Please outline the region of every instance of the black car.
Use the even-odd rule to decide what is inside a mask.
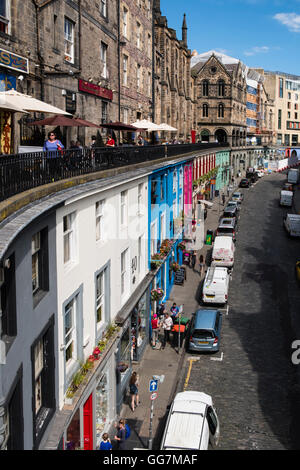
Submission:
[[[239,186],[241,188],[249,188],[250,184],[248,179],[246,178],[244,178],[240,181]]]

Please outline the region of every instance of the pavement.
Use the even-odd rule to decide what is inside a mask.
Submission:
[[[140,404],[133,413],[130,407],[131,398],[129,392],[121,409],[120,418],[125,418],[131,429],[131,435],[126,441],[126,450],[140,449],[144,450],[149,448],[151,403],[149,388],[149,383],[153,375],[164,376],[164,381],[159,385],[157,397],[154,401],[154,408],[152,424],[152,449],[159,449],[161,439],[168,411],[168,407],[177,393],[177,389],[182,379],[182,373],[185,353],[184,345],[178,353],[178,345],[168,344],[164,350],[154,350],[148,345],[140,363],[133,364],[133,370],[139,374],[139,392]],[[197,263],[194,270],[187,266],[187,277],[183,286],[174,285],[169,299],[166,303],[166,310],[170,311],[171,306],[175,301],[178,306],[183,305],[183,316],[190,318],[199,305],[201,290],[201,280],[199,268],[199,257],[202,253],[209,267],[212,247],[205,245],[197,254]],[[219,197],[214,199],[214,205],[209,209],[205,223],[205,235],[207,229],[215,230],[224,207]],[[114,447],[114,428],[109,434]],[[236,179],[233,191],[236,190],[240,179]],[[230,197],[231,193],[226,197],[225,206]],[[160,338],[164,335],[161,329]]]

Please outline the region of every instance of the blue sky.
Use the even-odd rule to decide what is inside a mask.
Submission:
[[[187,16],[188,36],[188,45],[191,50],[196,49],[199,53],[211,50],[216,50],[239,59],[251,67],[261,67],[267,70],[280,71],[300,76],[300,0],[185,0],[161,0],[161,13],[168,18],[168,26],[177,31],[177,37],[181,39],[181,30],[184,12]]]

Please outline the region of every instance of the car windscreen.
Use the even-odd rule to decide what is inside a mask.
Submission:
[[[218,234],[233,234],[234,230],[230,227],[226,227],[222,228],[224,227],[220,228],[219,226],[218,230]]]
[[[208,330],[197,329],[193,331],[192,336],[193,338],[198,339],[210,339],[214,338],[214,336],[213,332]]]

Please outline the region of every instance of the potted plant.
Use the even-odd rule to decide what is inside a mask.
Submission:
[[[151,301],[160,301],[164,296],[165,295],[163,290],[160,288],[156,288],[151,291]]]
[[[100,359],[101,352],[99,348],[100,347],[95,347],[93,353],[95,359],[98,360]]]
[[[175,272],[179,270],[180,268],[179,264],[175,262],[173,262],[170,267],[171,267],[171,269]]]

